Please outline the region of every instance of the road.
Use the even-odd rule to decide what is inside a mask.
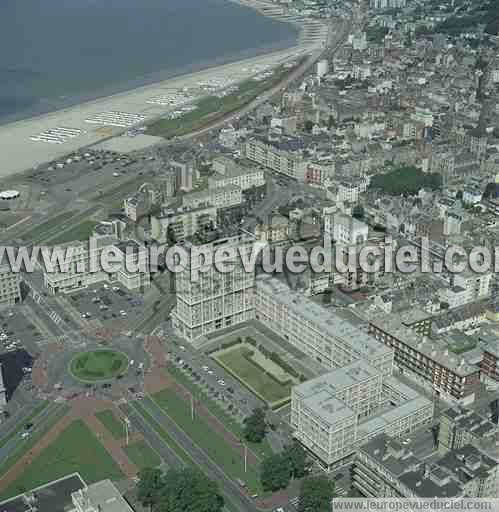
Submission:
[[[183,142],[197,138],[215,129],[219,129],[237,119],[243,117],[258,107],[266,102],[278,93],[283,91],[293,82],[306,74],[315,63],[326,55],[335,52],[344,42],[350,31],[352,24],[352,20],[341,20],[342,27],[338,30],[330,24],[326,47],[315,51],[297,68],[276,85],[256,98],[240,110],[229,114],[225,117],[204,128],[186,135],[177,138],[177,141]]]
[[[57,414],[57,411],[65,405],[52,402],[33,418],[29,420],[34,425],[30,431],[31,436],[32,435],[43,430],[50,419]],[[22,430],[7,441],[7,443],[0,448],[0,460],[4,461],[16,451],[26,441],[21,438],[21,434],[26,430]],[[36,406],[35,404],[27,414],[16,416],[19,420],[11,429],[5,432],[4,438],[10,435],[20,426],[23,426],[27,420],[31,411]]]
[[[200,465],[210,478],[218,482],[226,499],[232,504],[236,506],[238,510],[250,512],[256,512],[258,509],[255,504],[254,500],[242,493],[240,486],[227,475],[207,456],[205,452],[196,445],[177,425],[171,418],[150,399],[144,399],[140,403],[154,419],[162,425],[175,442],[179,445]],[[144,435],[149,442],[149,434]]]

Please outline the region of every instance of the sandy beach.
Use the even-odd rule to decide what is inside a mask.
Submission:
[[[327,27],[323,25],[308,21],[302,24],[302,32],[296,46],[286,49],[172,78],[168,80],[84,103],[36,117],[0,126],[0,177],[4,177],[34,168],[62,157],[83,147],[89,146],[125,132],[135,124],[142,124],[162,116],[178,107],[151,102],[151,100],[180,92],[185,88],[194,89],[204,82],[219,83],[241,81],[315,50],[322,45],[327,36]],[[259,9],[269,4],[245,0],[244,4]],[[262,14],[274,17],[281,18],[281,12],[273,10]],[[121,126],[112,126],[113,122],[108,119],[120,119]],[[307,27],[314,26],[311,37],[306,36]],[[297,19],[285,17],[286,21],[297,23]],[[322,28],[317,32],[317,25]]]

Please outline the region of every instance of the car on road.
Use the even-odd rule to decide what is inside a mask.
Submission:
[[[207,366],[202,366],[203,371],[207,372],[209,369],[209,367]]]
[[[223,379],[219,379],[218,382],[219,385],[224,386],[226,385],[225,381]]]
[[[180,350],[185,351],[186,350],[185,346],[181,345],[179,346]]]

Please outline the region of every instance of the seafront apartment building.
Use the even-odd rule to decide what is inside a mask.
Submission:
[[[21,301],[21,291],[20,286],[21,280],[21,276],[19,272],[13,272],[11,268],[8,264],[2,264],[0,267],[0,305],[12,305]]]
[[[213,264],[209,265],[207,269],[202,269],[202,261],[198,258],[188,257],[188,267],[181,272],[177,273],[175,278],[176,288],[176,306],[172,313],[173,326],[178,335],[191,340],[223,328],[229,327],[254,318],[254,297],[255,273],[245,271],[239,251],[251,252],[253,245],[253,239],[240,235],[232,237],[219,239],[209,243],[196,246],[189,242],[182,245],[191,255],[197,251],[210,252],[213,256]],[[218,257],[223,259],[224,263],[233,265],[233,269],[229,272],[219,272],[215,265],[215,251],[220,248],[231,249],[236,249],[233,258],[224,257],[221,252],[217,252]],[[197,275],[197,280],[192,277],[197,270],[201,270]]]

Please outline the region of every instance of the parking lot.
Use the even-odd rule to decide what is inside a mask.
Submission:
[[[141,315],[143,300],[141,296],[132,292],[118,285],[106,283],[90,287],[87,289],[75,292],[65,297],[68,302],[77,312],[81,319],[85,320],[91,325],[121,328],[127,328],[134,325]]]
[[[36,327],[23,312],[19,307],[14,308],[8,308],[0,310],[0,353],[10,352],[24,348],[32,354],[38,352],[38,343],[42,341],[43,337]]]

